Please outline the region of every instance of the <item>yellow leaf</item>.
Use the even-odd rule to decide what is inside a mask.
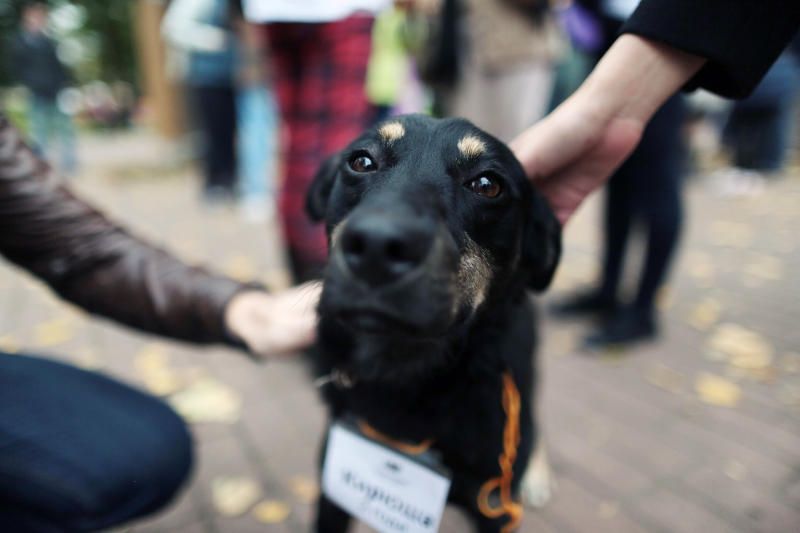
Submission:
[[[248,511],[261,496],[261,488],[253,479],[245,477],[223,477],[212,480],[211,485],[211,494],[214,507],[218,513],[224,516],[239,516]]]
[[[688,321],[691,326],[701,331],[705,331],[718,321],[720,315],[722,310],[720,303],[712,298],[705,298],[692,310],[689,316]]]
[[[270,524],[279,523],[285,521],[291,512],[290,507],[284,502],[273,500],[265,500],[258,504],[253,510],[252,515],[260,522]]]
[[[241,399],[235,391],[226,385],[211,378],[202,378],[181,391],[173,394],[169,397],[168,402],[183,418],[192,423],[214,422],[227,423],[232,423],[239,419],[241,408]]]
[[[73,336],[73,332],[72,327],[69,321],[62,318],[63,319],[56,319],[41,323],[35,329],[34,338],[37,345],[41,347],[50,347],[62,344],[70,340]]]
[[[13,335],[7,334],[0,337],[0,351],[10,354],[16,353],[20,351],[20,346],[16,338]]]
[[[697,377],[695,384],[695,389],[701,400],[708,404],[726,407],[735,407],[738,403],[741,397],[741,390],[736,384],[719,376],[704,373]]]
[[[758,333],[738,325],[730,323],[724,323],[717,327],[708,343],[709,348],[726,355],[730,361],[740,356],[739,361],[745,365],[749,361],[763,361],[772,358],[773,349],[770,343]]]
[[[319,491],[318,483],[310,479],[298,476],[291,479],[289,484],[292,493],[304,503],[312,503],[318,497]]]

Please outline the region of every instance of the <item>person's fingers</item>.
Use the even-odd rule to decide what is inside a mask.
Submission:
[[[564,225],[585,199],[595,190],[601,187],[618,167],[632,152],[642,135],[642,128],[640,123],[630,120],[620,119],[612,122],[598,141],[583,152],[572,156],[573,158],[569,163],[551,174],[542,173],[534,178],[534,183],[549,202],[561,224]]]
[[[603,133],[603,125],[576,110],[562,105],[551,114],[529,128],[508,144],[520,162],[529,178],[545,177],[554,174],[573,162],[598,142]]]

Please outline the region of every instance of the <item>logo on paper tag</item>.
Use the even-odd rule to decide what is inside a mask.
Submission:
[[[337,423],[332,426],[329,433],[322,478],[322,490],[327,497],[349,513],[383,533],[430,533],[438,531],[450,486],[450,480],[446,475],[403,454],[376,443]]]

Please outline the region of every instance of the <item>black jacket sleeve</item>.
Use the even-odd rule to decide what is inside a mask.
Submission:
[[[690,53],[707,58],[708,62],[688,84],[687,89],[703,88],[727,97],[740,98],[746,96],[752,91],[798,30],[800,23],[800,0],[643,0],[635,12],[622,28],[622,32],[632,33],[667,44]]]

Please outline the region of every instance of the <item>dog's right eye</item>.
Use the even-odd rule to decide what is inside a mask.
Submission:
[[[356,172],[363,173],[373,172],[377,170],[377,165],[373,159],[366,153],[361,152],[355,154],[350,158],[349,163],[350,169]]]

